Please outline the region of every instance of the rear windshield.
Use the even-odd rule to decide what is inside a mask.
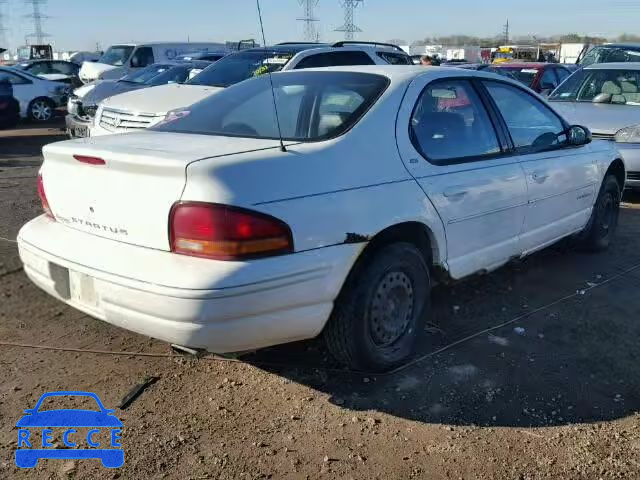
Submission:
[[[535,78],[538,73],[538,70],[533,68],[509,67],[490,67],[484,70],[501,75],[518,81],[527,86],[531,86]]]
[[[252,52],[244,52],[233,54],[221,59],[211,66],[207,68],[188,82],[189,84],[222,87],[227,87],[252,77],[274,72],[281,70],[288,61],[294,56],[294,52],[284,52],[254,51]]]
[[[294,72],[272,75],[274,89],[272,93],[268,75],[241,83],[211,96],[183,110],[171,113],[168,120],[152,128],[158,131],[273,139],[279,138],[274,107],[274,94],[283,139],[295,141],[316,141],[331,138],[341,134],[354,125],[375,102],[388,85],[388,78],[379,75],[350,72]]]
[[[586,66],[596,63],[631,62],[640,62],[640,48],[633,48],[617,46],[596,46],[587,52],[583,59],[580,62],[581,65]]]
[[[625,105],[640,105],[640,70],[627,70],[613,69],[609,70],[599,69],[584,69],[573,74],[552,93],[548,100],[555,101],[586,102]]]

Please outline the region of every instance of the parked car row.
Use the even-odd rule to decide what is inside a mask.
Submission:
[[[613,240],[627,171],[616,142],[593,141],[589,128],[568,122],[557,110],[521,82],[483,70],[406,66],[412,59],[391,46],[344,44],[334,45],[287,44],[229,54],[184,84],[160,85],[109,97],[98,105],[90,138],[46,145],[37,187],[45,214],[24,225],[18,236],[20,255],[29,278],[49,294],[98,319],[175,344],[222,353],[244,351],[322,335],[335,358],[354,369],[382,371],[406,362],[431,315],[428,296],[435,281],[456,280],[495,269],[565,238],[590,251],[605,250]],[[627,71],[603,75],[598,70],[585,69],[559,86],[557,96],[564,101],[599,103],[594,107],[634,108],[637,79]],[[616,134],[617,141],[636,138],[637,130],[625,129]]]
[[[174,110],[187,107],[229,86],[252,77],[272,72],[332,66],[355,65],[411,65],[411,58],[398,47],[387,44],[360,42],[339,42],[335,44],[299,43],[285,43],[269,47],[250,48],[224,57],[192,78],[182,82],[165,82],[144,90],[132,89],[128,92],[102,99],[92,122],[85,119],[82,126],[76,128],[79,122],[77,116],[72,113],[68,118],[69,133],[73,136],[95,136],[120,133],[153,126],[164,120],[167,115]]]

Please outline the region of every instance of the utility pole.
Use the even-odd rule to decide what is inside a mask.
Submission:
[[[320,0],[298,0],[299,4],[303,7],[303,16],[296,20],[304,22],[304,40],[318,42],[319,34],[314,23],[319,21],[314,16],[314,10]]]
[[[42,26],[42,20],[50,17],[41,12],[41,7],[47,3],[47,0],[25,0],[25,3],[31,5],[34,12],[25,17],[33,19],[34,32],[26,36],[28,37],[35,38],[35,44],[43,44],[45,38],[51,36],[44,32]]]
[[[364,0],[341,0],[340,3],[344,11],[344,24],[340,27],[334,30],[340,32],[344,32],[345,40],[354,40],[354,33],[361,32],[363,31],[354,24],[354,11],[359,5],[364,3]]]
[[[506,23],[503,28],[503,32],[504,44],[507,45],[509,44],[510,39],[509,24],[509,20],[507,19]]]

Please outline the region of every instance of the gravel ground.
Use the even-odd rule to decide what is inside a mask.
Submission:
[[[582,255],[558,246],[488,275],[433,291],[434,322],[425,330],[416,362],[390,375],[352,374],[335,366],[319,340],[268,349],[243,357],[241,362],[210,357],[196,358],[174,355],[165,344],[109,326],[58,303],[34,287],[21,272],[15,244],[0,239],[0,341],[78,350],[64,351],[0,346],[0,478],[169,478],[190,479],[319,478],[530,479],[547,478],[580,479],[640,478],[640,370],[638,366],[640,255],[637,248],[640,231],[640,197],[628,195],[623,210],[616,244],[603,255]],[[159,377],[128,409],[115,411],[122,421],[125,464],[120,470],[105,470],[98,461],[41,460],[33,470],[20,470],[13,463],[17,440],[16,420],[47,390],[86,390],[96,392],[108,408],[116,406],[131,387],[147,376]],[[0,132],[0,236],[11,241],[24,222],[40,213],[34,186],[41,144],[60,139],[58,130]],[[159,354],[155,357],[90,353],[85,350]]]

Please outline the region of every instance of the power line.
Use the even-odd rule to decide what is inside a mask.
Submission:
[[[319,21],[314,15],[314,10],[320,0],[298,0],[299,4],[303,7],[303,17],[296,20],[304,22],[304,39],[308,41],[318,41],[319,37],[319,33],[316,28],[315,23]]]
[[[35,38],[35,44],[44,44],[44,38],[52,36],[43,31],[42,24],[43,19],[49,18],[46,14],[42,13],[41,7],[47,3],[47,0],[25,0],[25,4],[31,4],[33,11],[31,14],[26,15],[27,18],[33,19],[34,28],[34,32],[25,36],[28,38]]]
[[[335,31],[340,32],[344,32],[345,40],[354,40],[354,33],[363,32],[354,22],[354,11],[359,5],[364,3],[364,0],[341,0],[340,3],[344,11],[344,24],[340,27],[335,29]]]

